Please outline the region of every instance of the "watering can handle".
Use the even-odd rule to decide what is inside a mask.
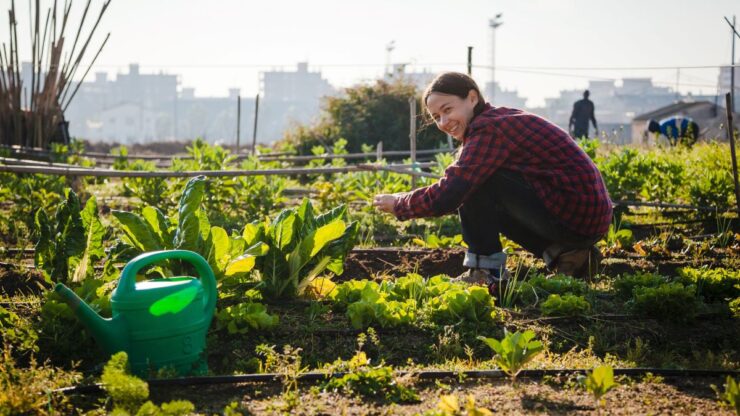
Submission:
[[[215,307],[217,295],[215,277],[211,267],[203,257],[197,253],[187,250],[163,250],[151,252],[141,254],[130,261],[124,268],[121,275],[117,289],[120,293],[131,293],[135,291],[135,282],[138,271],[147,266],[164,260],[173,259],[178,259],[187,261],[194,266],[203,285],[208,300],[205,307],[205,311],[211,310]]]

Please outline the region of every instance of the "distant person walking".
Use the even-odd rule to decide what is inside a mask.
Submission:
[[[648,132],[661,134],[666,137],[671,145],[674,146],[680,142],[689,146],[693,145],[699,137],[699,125],[690,117],[678,115],[663,119],[658,122],[651,119],[648,123]]]
[[[584,137],[589,138],[589,121],[592,122],[597,136],[598,132],[597,122],[595,118],[595,108],[593,102],[589,100],[590,91],[586,90],[583,94],[583,98],[574,103],[573,110],[569,122],[569,130],[575,139],[579,139]]]

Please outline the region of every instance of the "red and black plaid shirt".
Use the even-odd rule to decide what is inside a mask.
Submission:
[[[437,183],[408,193],[399,198],[394,207],[395,215],[402,220],[413,218],[444,215],[455,211],[499,168],[520,172],[543,202],[546,208],[567,227],[576,233],[586,236],[597,236],[607,233],[612,217],[612,204],[600,173],[589,157],[564,130],[538,116],[520,110],[486,105],[485,109],[473,118],[466,131],[461,152],[457,160],[445,170],[445,176]]]

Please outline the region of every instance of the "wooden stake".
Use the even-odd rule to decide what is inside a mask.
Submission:
[[[253,130],[252,153],[252,155],[256,155],[257,130],[258,126],[259,103],[260,99],[260,95],[258,94],[256,95],[255,104],[254,121]]]
[[[409,136],[410,140],[410,146],[411,162],[412,166],[416,165],[416,143],[417,139],[416,134],[416,97],[409,97],[410,121],[410,132]],[[414,189],[416,188],[416,177],[412,175],[411,182],[411,188]],[[414,168],[412,167],[412,171]]]
[[[237,115],[236,120],[237,118],[236,127],[236,148],[235,153],[237,154],[239,153],[240,139],[240,135],[241,113],[241,95],[238,95],[237,100]]]
[[[726,95],[726,105],[727,123],[728,135],[730,143],[732,167],[733,171],[735,195],[738,215],[740,218],[740,187],[738,179],[738,173],[736,156],[735,145],[735,131],[733,123],[733,114],[731,110],[732,106],[732,94],[728,93]]]

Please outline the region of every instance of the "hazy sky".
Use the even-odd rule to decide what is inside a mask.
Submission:
[[[241,87],[243,96],[257,93],[259,71],[274,68],[294,69],[297,61],[308,61],[310,70],[319,70],[335,86],[346,86],[381,76],[386,60],[385,44],[395,39],[392,61],[413,63],[416,70],[465,70],[467,46],[474,46],[473,65],[491,65],[491,34],[487,20],[500,12],[504,23],[496,32],[496,78],[505,89],[516,89],[529,100],[528,105],[543,105],[545,97],[557,96],[561,89],[584,88],[590,78],[607,79],[650,76],[661,85],[675,87],[678,82],[682,91],[716,93],[718,69],[600,70],[606,68],[713,66],[730,64],[731,33],[722,16],[740,15],[740,0],[389,0],[361,1],[343,0],[276,0],[268,1],[240,0],[114,0],[101,24],[98,38],[110,31],[112,35],[93,71],[126,72],[131,61],[140,63],[142,72],[165,72],[181,75],[181,87],[194,87],[197,95],[226,95],[228,87]],[[18,34],[28,50],[27,1],[16,1],[22,33]],[[481,85],[490,79],[490,69],[475,67],[472,74]],[[8,42],[6,13],[0,17],[0,41]],[[81,11],[85,2],[75,0],[75,9]],[[93,0],[96,11],[103,1]],[[1,0],[7,8],[11,1]],[[740,56],[740,39],[736,50]]]

